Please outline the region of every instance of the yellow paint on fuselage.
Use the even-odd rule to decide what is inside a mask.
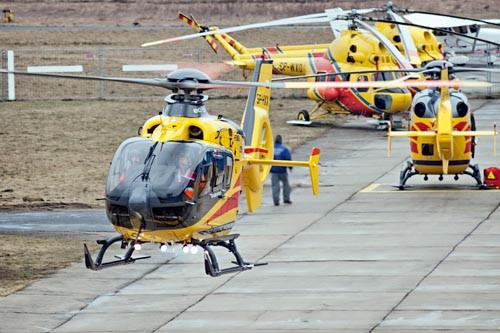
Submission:
[[[234,186],[225,193],[224,197],[219,199],[212,209],[206,214],[196,223],[188,227],[180,228],[169,230],[140,231],[139,240],[146,242],[155,242],[159,243],[167,241],[170,242],[189,242],[194,235],[199,239],[210,237],[219,237],[228,234],[231,230],[232,225],[224,230],[203,235],[200,233],[214,228],[223,226],[236,220],[238,211],[238,199],[241,186]],[[138,230],[125,228],[113,225],[116,231],[121,234],[127,239],[136,239]],[[223,206],[228,204],[228,201],[237,201],[230,204],[234,204],[233,208],[215,218],[211,218],[213,214],[222,208]]]
[[[472,138],[469,136],[454,136],[450,133],[458,127],[462,127],[464,123],[471,124],[467,116],[460,118],[452,118],[451,126],[451,132],[446,131],[446,134],[441,137],[441,148],[447,147],[448,151],[452,152],[452,155],[444,155],[446,153],[439,151],[439,141],[438,136],[411,136],[411,158],[414,162],[414,168],[421,174],[462,174],[468,167],[472,154],[470,148]],[[412,130],[428,128],[428,131],[437,133],[436,122],[435,118],[419,118],[414,116],[411,126]],[[447,172],[445,172],[442,161],[446,157],[449,162]],[[462,130],[470,130],[470,125],[465,125]]]
[[[442,53],[442,45],[431,31],[425,29],[414,27],[408,27],[412,40],[416,48],[417,54],[412,56],[412,65],[419,67],[427,62],[434,60],[443,60],[444,56]],[[377,22],[374,27],[383,34],[387,39],[391,41],[402,54],[405,55],[405,51],[402,43],[400,34],[396,25],[391,23]]]
[[[233,222],[237,218],[239,194],[241,190],[242,163],[243,138],[236,127],[230,123],[211,116],[207,117],[193,118],[162,116],[156,116],[147,120],[141,129],[141,135],[156,141],[164,142],[174,140],[193,140],[200,141],[217,146],[222,146],[233,152],[233,173],[231,179],[231,186],[207,213],[195,224],[188,227],[169,230],[141,231],[140,239],[144,241],[162,242],[166,240],[176,242],[189,241],[194,233],[198,233]],[[128,239],[135,239],[138,231],[117,226],[113,228]],[[196,127],[202,130],[202,140],[190,136],[190,127]],[[208,234],[204,237],[218,237],[226,234],[231,230],[229,229]],[[232,207],[221,213],[219,210],[227,206]]]

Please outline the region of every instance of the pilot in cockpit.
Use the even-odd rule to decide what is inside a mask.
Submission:
[[[183,151],[178,154],[177,159],[177,168],[176,179],[179,183],[186,180],[193,181],[195,180],[195,175],[192,169],[192,162],[187,151]]]

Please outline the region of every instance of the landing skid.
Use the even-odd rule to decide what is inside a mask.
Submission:
[[[236,247],[235,240],[240,234],[233,234],[225,236],[200,240],[192,239],[192,244],[203,248],[205,256],[205,270],[206,274],[215,277],[225,274],[248,270],[256,266],[267,265],[267,263],[262,263],[256,264],[245,262]],[[138,260],[147,259],[151,256],[132,257],[135,247],[135,242],[127,243],[123,236],[119,235],[105,240],[99,240],[96,242],[102,246],[95,260],[92,257],[86,244],[84,244],[84,248],[85,264],[87,268],[95,271],[114,266],[125,265],[133,263]],[[225,248],[234,255],[236,260],[231,262],[237,266],[220,269],[216,256],[212,248],[210,248],[216,246],[220,246]],[[104,255],[109,247],[113,244],[120,241],[122,249],[130,246],[123,257],[116,257],[118,260],[107,262],[103,262]]]
[[[407,167],[401,171],[400,176],[400,182],[399,186],[398,186],[400,190],[404,190],[406,187],[405,185],[408,179],[415,175],[421,174],[414,168],[413,162],[407,161]],[[479,168],[477,164],[473,165],[469,165],[469,167],[472,171],[465,170],[462,174],[468,175],[475,179],[477,183],[476,185],[481,188],[483,185],[481,178],[481,174]],[[424,177],[424,181],[428,181],[428,176],[427,173]],[[455,175],[453,179],[457,180],[459,179],[459,175]],[[438,180],[443,181],[443,175],[440,175]]]
[[[377,130],[387,130],[391,125],[391,129],[394,130],[402,129],[403,127],[403,122],[400,120],[392,120],[372,119],[374,120],[370,120],[366,121],[371,125],[374,125]]]
[[[312,126],[313,122],[312,121],[298,120],[290,120],[286,122],[291,125],[308,126]]]
[[[214,238],[199,240],[193,239],[193,244],[200,246],[204,249],[205,263],[205,270],[206,274],[215,277],[225,274],[248,270],[253,268],[255,266],[267,265],[267,263],[254,264],[245,262],[238,251],[234,240],[240,235],[238,234],[232,234],[230,235]],[[234,256],[236,260],[231,262],[237,266],[220,269],[216,256],[211,247],[212,246],[221,246],[229,250]]]

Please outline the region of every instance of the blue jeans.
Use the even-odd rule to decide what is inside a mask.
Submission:
[[[274,203],[277,204],[280,202],[280,182],[284,183],[283,184],[283,198],[285,202],[291,201],[290,200],[290,192],[291,192],[289,183],[288,178],[288,173],[286,172],[284,173],[271,173],[272,187],[272,194]]]

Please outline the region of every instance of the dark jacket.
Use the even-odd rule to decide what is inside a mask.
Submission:
[[[280,143],[275,143],[274,146],[274,159],[277,160],[291,160],[291,154],[289,149],[284,145]],[[286,173],[287,171],[287,167],[281,166],[272,166],[271,171],[271,173]]]

